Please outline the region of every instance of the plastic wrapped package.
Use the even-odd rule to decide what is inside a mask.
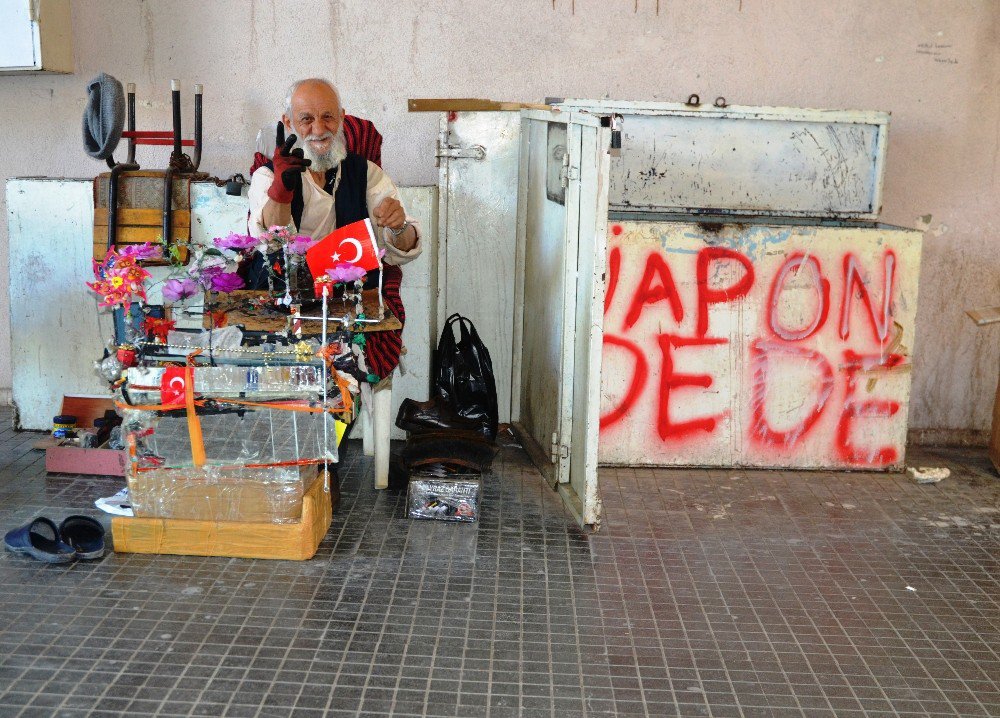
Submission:
[[[150,469],[137,472],[128,478],[130,500],[136,517],[146,518],[179,519],[228,522],[293,524],[301,520],[303,497],[315,481],[321,480],[322,472],[316,464],[301,466],[249,468],[244,466],[234,467],[206,466],[199,468]]]
[[[262,407],[227,409],[218,413],[199,414],[206,459],[209,464],[223,465],[270,464],[306,461],[337,461],[334,415],[327,415],[325,429],[329,434],[324,442],[324,414]],[[140,466],[183,467],[192,466],[192,453],[187,417],[182,412],[178,415],[155,417],[136,437]]]
[[[428,478],[413,473],[409,482],[407,500],[408,514],[410,518],[434,519],[448,521],[474,522],[478,519],[481,482],[477,475],[460,476],[448,479]]]
[[[325,427],[323,414],[260,406],[219,410],[198,414],[205,454],[205,465],[194,467],[188,421],[185,412],[162,415],[156,411],[124,410],[123,421],[130,445],[134,447],[135,459],[128,472],[130,495],[136,517],[256,523],[288,523],[301,519],[302,497],[318,473],[318,465],[337,459],[335,417],[327,416]]]
[[[208,367],[198,367],[193,371],[195,392],[199,395],[220,398],[242,397],[256,401],[278,398],[315,398],[322,394],[323,386],[323,367],[317,363],[281,366],[242,366],[232,365]],[[159,404],[161,400],[161,383],[165,369],[161,367],[135,367],[127,370],[127,382],[129,397],[133,404]]]
[[[216,351],[223,351],[241,348],[243,336],[243,332],[236,326],[228,326],[226,327],[199,332],[181,331],[169,331],[167,337],[167,343],[172,347],[180,349],[200,349]]]

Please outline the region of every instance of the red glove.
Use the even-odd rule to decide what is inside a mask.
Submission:
[[[311,161],[304,158],[302,148],[291,150],[297,139],[294,133],[285,139],[285,130],[283,122],[278,122],[276,133],[276,148],[272,160],[274,177],[268,191],[269,198],[278,204],[290,204],[293,196],[293,190],[300,181],[301,174],[310,166]]]

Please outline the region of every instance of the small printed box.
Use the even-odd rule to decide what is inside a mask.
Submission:
[[[407,504],[409,517],[450,521],[472,522],[477,521],[481,481],[476,475],[444,479],[422,477],[418,474],[414,474],[409,482]]]

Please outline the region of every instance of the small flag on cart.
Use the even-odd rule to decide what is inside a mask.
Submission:
[[[342,227],[330,233],[306,252],[306,260],[312,276],[316,278],[326,275],[327,270],[343,263],[355,265],[369,271],[380,268],[380,264],[375,236],[370,219],[366,219]]]

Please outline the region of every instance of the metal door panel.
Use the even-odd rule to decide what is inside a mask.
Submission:
[[[521,150],[527,158],[527,174],[519,179],[526,187],[525,223],[522,262],[519,266],[523,268],[523,302],[519,393],[520,414],[517,420],[544,454],[549,454],[554,438],[558,441],[563,410],[565,316],[567,247],[567,207],[549,198],[546,191],[546,178],[549,162],[561,161],[547,154],[549,122],[527,120],[523,121]],[[539,466],[551,483],[556,483],[566,473],[564,460]]]
[[[439,236],[437,278],[437,331],[451,313],[458,312],[470,318],[490,352],[497,386],[499,420],[506,423],[510,419],[513,323],[519,130],[520,118],[517,112],[450,112],[442,115],[439,143],[440,166],[439,185]]]
[[[597,479],[598,456],[599,396],[603,334],[604,276],[606,266],[608,210],[608,185],[610,130],[605,128],[584,128],[581,133],[579,221],[576,266],[576,303],[574,341],[573,394],[571,414],[569,485],[562,490],[582,525],[599,526],[601,508]]]
[[[594,527],[599,523],[600,503],[597,482],[597,403],[590,400],[599,386],[601,335],[602,280],[607,212],[607,165],[610,130],[601,126],[595,117],[528,111],[522,112],[518,248],[518,303],[515,342],[516,425],[544,475],[559,491],[581,525]]]

